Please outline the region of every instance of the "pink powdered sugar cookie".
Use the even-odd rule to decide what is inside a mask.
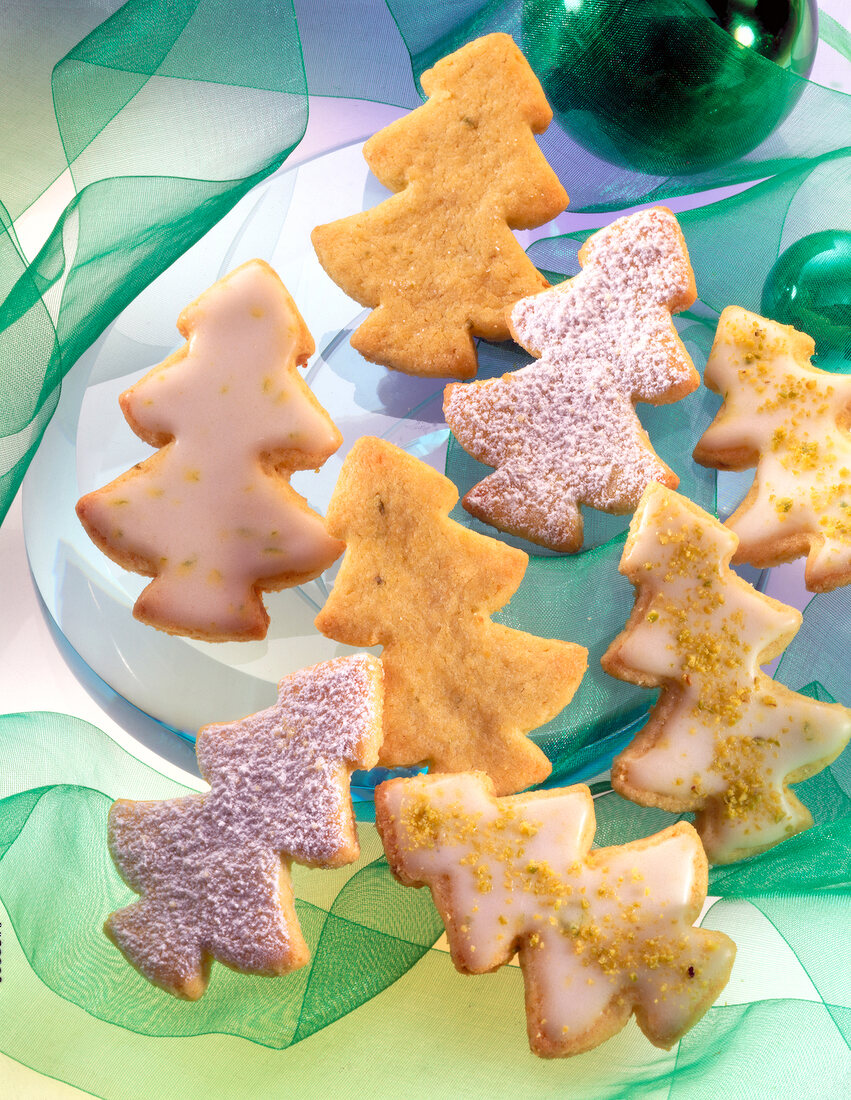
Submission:
[[[349,791],[349,776],[354,769],[374,767],[381,739],[382,671],[379,660],[365,655],[335,659],[293,674],[281,682],[276,705],[232,724],[207,726],[198,734],[197,755],[201,775],[211,784],[211,792],[158,802],[116,801],[109,815],[109,848],[120,874],[142,899],[110,915],[104,929],[128,960],[151,982],[180,997],[196,1000],[205,991],[213,958],[247,974],[280,975],[304,965],[310,956],[295,913],[289,871],[292,860],[311,867],[338,867],[357,859],[359,849]]]
[[[460,443],[473,457],[496,470],[464,496],[463,505],[472,514],[498,528],[560,552],[575,552],[582,547],[583,531],[580,503],[614,514],[633,511],[650,480],[676,487],[679,478],[655,453],[632,405],[637,400],[659,405],[677,400],[696,389],[700,379],[674,328],[670,314],[692,305],[697,294],[685,244],[674,215],[661,206],[621,218],[588,239],[578,254],[583,271],[561,285],[518,301],[510,313],[511,335],[541,361],[496,379],[446,387],[444,408],[446,420]]]

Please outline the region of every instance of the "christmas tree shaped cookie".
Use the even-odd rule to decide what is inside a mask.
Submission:
[[[279,975],[304,965],[310,957],[295,912],[289,870],[292,861],[313,867],[337,867],[356,860],[359,851],[349,791],[351,770],[375,766],[381,735],[382,668],[377,660],[365,655],[338,659],[293,674],[279,684],[279,699],[273,707],[234,723],[204,727],[197,740],[197,756],[201,775],[211,784],[211,792],[159,802],[116,801],[109,815],[109,848],[121,876],[142,898],[108,917],[104,931],[148,980],[179,996],[196,1000],[206,988],[212,958],[248,974]]]
[[[736,307],[729,307],[722,313],[705,374],[706,384],[725,398],[722,407],[694,450],[695,461],[721,469],[740,470],[756,465],[756,475],[751,491],[726,523],[740,540],[734,559],[761,567],[772,566],[806,554],[806,584],[811,591],[824,592],[851,581],[851,378],[820,370],[809,362],[815,346],[810,336]]]
[[[124,568],[154,578],[135,601],[134,617],[165,631],[211,641],[264,638],[269,619],[259,593],[299,584],[318,575],[340,555],[343,546],[327,534],[322,520],[288,484],[291,472],[319,467],[340,445],[342,437],[298,373],[315,347],[296,306],[272,269],[257,259],[227,275],[182,312],[177,326],[188,343],[121,395],[121,407],[132,429],[158,452],[77,503],[77,514],[99,548]]]
[[[586,650],[571,643],[540,638],[491,622],[491,615],[507,603],[521,581],[528,558],[521,551],[468,530],[447,517],[458,496],[452,483],[432,468],[382,440],[363,437],[346,457],[328,512],[329,531],[346,542],[346,552],[329,599],[315,621],[320,632],[353,646],[382,645],[385,680],[384,740],[379,763],[388,766],[428,765],[432,771],[461,771],[473,768],[489,773],[500,793],[514,792],[546,778],[551,769],[545,754],[525,735],[556,715],[570,700],[586,668]]]
[[[593,1048],[620,1030],[634,1013],[643,1032],[656,1045],[668,1049],[707,1011],[728,980],[736,947],[723,933],[695,928],[707,888],[707,861],[695,830],[683,821],[649,838],[620,846],[590,851],[596,824],[589,788],[580,786],[497,799],[486,776],[466,774],[390,781],[376,791],[376,819],[393,873],[407,886],[428,885],[446,926],[452,959],[461,973],[480,974],[496,970],[518,953],[525,980],[528,1033],[533,1052],[546,1057],[572,1055]]]
[[[612,764],[612,786],[634,802],[676,812],[697,811],[696,826],[712,863],[728,863],[768,848],[813,824],[811,815],[787,787],[820,771],[840,753],[851,736],[851,710],[799,695],[761,673],[759,666],[781,653],[800,627],[800,612],[756,591],[728,567],[737,542],[736,535],[688,500],[655,483],[647,488],[631,525],[620,568],[637,588],[636,604],[624,631],[616,638],[602,659],[604,670],[621,679],[663,690],[644,728]]]
[[[507,34],[492,34],[467,44],[422,74],[422,86],[429,98],[425,104],[372,137],[363,149],[372,173],[395,194],[373,209],[315,229],[312,238],[321,265],[347,294],[374,311],[352,336],[352,345],[368,359],[407,373],[441,377],[474,377],[478,365],[473,337],[507,340],[506,307],[521,297],[548,285],[510,231],[539,226],[557,215],[567,204],[566,194],[538,148],[533,135],[544,131],[553,117],[541,87],[518,48]]]
[[[578,254],[583,270],[570,281],[518,302],[511,312],[511,334],[541,361],[493,380],[447,387],[444,408],[447,421],[461,445],[475,458],[496,470],[466,494],[462,503],[470,513],[500,529],[561,552],[575,552],[582,547],[583,527],[579,504],[618,514],[632,511],[650,480],[676,487],[678,476],[656,455],[633,407],[635,400],[664,405],[695,390],[700,380],[672,324],[671,313],[693,304],[696,292],[685,243],[675,218],[666,208],[655,208],[621,218],[589,238]]]

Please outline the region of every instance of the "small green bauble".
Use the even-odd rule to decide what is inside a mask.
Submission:
[[[541,80],[561,125],[576,142],[603,160],[653,175],[692,174],[732,161],[758,146],[789,113],[803,90],[814,59],[817,42],[817,0],[523,0],[523,50]]]
[[[844,230],[826,230],[803,237],[782,253],[769,274],[764,287],[761,307],[764,315],[785,324],[790,324],[813,337],[819,357],[839,356],[851,360],[851,232]]]

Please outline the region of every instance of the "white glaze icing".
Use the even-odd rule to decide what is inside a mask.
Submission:
[[[644,791],[671,809],[709,810],[712,822],[696,822],[711,862],[724,862],[770,846],[812,823],[809,814],[785,786],[787,776],[817,771],[840,752],[851,735],[851,711],[795,693],[761,673],[760,665],[783,649],[800,626],[800,612],[759,593],[728,568],[737,536],[691,502],[662,486],[649,487],[635,515],[620,566],[638,588],[638,610],[606,656],[603,665],[617,674],[663,685],[663,695],[640,736],[614,761],[613,785],[639,802]],[[607,662],[611,656],[618,662],[614,670]]]
[[[343,550],[285,479],[292,470],[318,466],[338,448],[342,437],[296,371],[296,363],[312,352],[313,344],[292,301],[271,267],[254,260],[222,279],[183,312],[178,327],[189,343],[122,395],[122,408],[135,431],[162,450],[115,482],[80,501],[80,515],[119,555],[140,558],[157,574],[140,599],[147,621],[192,632],[238,636],[252,618],[250,603],[260,600],[252,586],[287,576],[292,584],[316,575]]]
[[[697,835],[684,823],[646,840],[590,853],[595,826],[593,803],[587,786],[495,799],[482,776],[471,773],[446,777],[426,776],[386,783],[377,799],[377,820],[394,871],[408,884],[430,884],[445,922],[453,960],[466,972],[483,973],[505,964],[518,950],[526,981],[532,1045],[565,1053],[588,1048],[619,1029],[635,1006],[644,1032],[659,1045],[669,1045],[702,1014],[726,982],[735,948],[724,935],[692,928],[706,893],[706,865]],[[600,1020],[603,1013],[611,1014],[618,1022]]]
[[[772,565],[770,543],[792,536],[805,536],[810,543],[806,580],[818,588],[831,587],[830,578],[845,575],[851,570],[851,433],[846,429],[851,412],[851,378],[815,368],[809,361],[814,343],[805,335],[737,307],[728,307],[722,314],[705,375],[706,384],[724,397],[724,405],[701,439],[698,450],[702,461],[723,460],[724,453],[743,446],[758,456],[755,489],[727,523],[740,539],[737,559]]]
[[[556,287],[518,301],[511,312],[512,329],[518,342],[541,357],[540,362],[493,380],[446,387],[445,418],[463,447],[479,460],[498,469],[469,493],[463,503],[477,517],[555,549],[576,550],[583,539],[578,503],[620,513],[634,509],[647,482],[656,479],[675,486],[677,478],[654,453],[632,406],[635,399],[665,403],[697,387],[698,377],[671,323],[671,312],[693,302],[693,278],[685,245],[674,216],[662,207],[622,217],[589,238],[582,251],[583,269],[577,276]]]
[[[237,722],[205,727],[198,737],[197,754],[201,774],[212,785],[209,793],[156,802],[116,802],[109,815],[110,852],[124,880],[144,897],[110,916],[107,930],[124,952],[148,979],[183,995],[197,995],[206,957],[212,956],[247,972],[280,973],[306,962],[306,948],[294,913],[288,867],[292,860],[312,866],[339,866],[358,857],[348,780],[352,769],[375,766],[380,736],[382,670],[377,658],[362,655],[332,660],[296,673],[280,682],[277,704]]]

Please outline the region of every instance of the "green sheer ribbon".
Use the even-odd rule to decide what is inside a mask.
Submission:
[[[176,1002],[135,976],[100,933],[102,918],[129,896],[105,855],[104,819],[111,797],[166,797],[183,789],[122,753],[97,730],[65,715],[18,715],[0,719],[0,894],[4,960],[0,990],[0,1050],[41,1071],[103,1096],[276,1095],[296,1083],[310,1096],[359,1083],[373,1095],[439,1094],[681,1097],[812,1092],[811,1068],[818,1066],[821,1095],[843,1095],[851,1073],[848,908],[851,874],[851,753],[797,789],[816,817],[816,827],[762,856],[712,873],[711,890],[722,897],[705,920],[738,938],[742,971],[756,989],[766,936],[796,959],[805,984],[798,993],[738,995],[738,986],[667,1056],[629,1030],[599,1051],[551,1066],[526,1052],[520,974],[512,967],[487,978],[461,979],[433,944],[440,928],[426,893],[400,889],[390,878],[372,825],[362,823],[363,858],[342,872],[294,872],[299,911],[314,958],[305,971],[274,981],[239,977],[218,966],[208,995],[196,1006]],[[410,71],[374,60],[398,47],[388,7],[410,54],[414,75],[471,37],[498,28],[522,38],[521,3],[477,0],[426,5],[410,0],[319,5],[225,0],[80,0],[72,5],[0,3],[4,111],[0,123],[0,518],[5,514],[53,410],[64,373],[123,307],[257,183],[283,163],[307,125],[307,92],[415,106]],[[698,366],[704,364],[717,312],[730,301],[759,310],[766,276],[779,255],[804,236],[826,229],[848,231],[851,97],[776,72],[754,55],[752,79],[773,82],[784,99],[801,95],[791,116],[754,151],[692,176],[653,177],[608,165],[580,149],[556,122],[542,142],[572,197],[572,211],[608,210],[761,179],[745,191],[681,216],[703,301],[678,323]],[[592,668],[571,709],[570,727],[557,721],[542,734],[558,780],[598,772],[646,711],[650,695],[604,677],[595,659],[626,619],[633,593],[616,571],[623,535],[617,520],[596,516],[588,524],[588,551],[567,560],[536,555],[503,621],[589,646]],[[851,601],[847,591],[814,598],[777,674],[793,686],[818,681],[847,704]],[[699,392],[657,419],[654,409],[640,411],[661,454],[679,471],[688,495],[711,508],[715,481],[688,462],[692,441],[714,412],[713,397]],[[671,815],[632,806],[604,788],[598,791],[599,844],[628,840],[664,826]],[[581,234],[538,241],[530,255],[555,280],[575,271]],[[516,348],[482,346],[483,376],[520,364]],[[31,226],[39,210],[58,201],[65,209],[44,242],[32,243]],[[481,474],[457,448],[448,468],[463,489]],[[822,37],[848,57],[851,40],[844,26],[823,17]],[[711,50],[730,46],[707,27]]]
[[[295,868],[296,909],[312,954],[311,964],[282,983],[245,978],[224,967],[214,967],[214,981],[197,1007],[156,990],[127,965],[101,933],[105,915],[136,897],[117,876],[105,846],[107,815],[112,798],[93,785],[143,798],[179,796],[187,791],[128,757],[95,728],[64,715],[32,714],[7,717],[0,722],[0,757],[5,762],[23,755],[11,777],[4,767],[4,786],[28,786],[0,801],[0,893],[23,951],[44,984],[93,1015],[144,1034],[171,1036],[224,1032],[280,1048],[301,1040],[357,1007],[406,972],[438,937],[439,921],[424,895],[403,889],[390,876],[374,828],[363,826],[363,856],[358,866],[320,875]],[[81,757],[87,762],[82,769],[73,762]]]
[[[298,914],[313,955],[308,967],[280,979],[252,978],[215,965],[209,991],[199,1003],[182,1002],[152,987],[130,968],[100,930],[106,914],[133,896],[117,876],[105,849],[106,814],[112,797],[159,798],[183,794],[186,789],[123,752],[95,728],[70,716],[40,713],[0,718],[0,904],[3,938],[3,981],[0,990],[0,1047],[15,1059],[103,1096],[133,1096],[132,1074],[147,1036],[170,1041],[151,1054],[164,1085],[158,1089],[144,1076],[149,1095],[200,1096],[212,1079],[218,1089],[260,1087],[276,1064],[280,1083],[309,1085],[321,1096],[345,1066],[384,1096],[392,1087],[413,1094],[430,1080],[429,1095],[456,1095],[457,1076],[487,1062],[489,1072],[464,1090],[464,1095],[494,1095],[491,1074],[501,1073],[501,1094],[543,1085],[578,1097],[593,1079],[595,1096],[650,1095],[664,1084],[673,1096],[691,1096],[696,1074],[709,1074],[716,1089],[741,1074],[765,1090],[785,1080],[806,1048],[811,1057],[850,1067],[851,1000],[847,922],[851,859],[851,755],[796,788],[815,816],[815,827],[757,858],[711,872],[710,892],[720,896],[704,923],[734,933],[759,913],[795,954],[808,981],[806,998],[741,997],[733,985],[729,1004],[717,1007],[685,1038],[674,1056],[662,1055],[629,1031],[600,1051],[554,1066],[539,1062],[525,1049],[521,982],[513,967],[491,978],[459,979],[444,952],[431,949],[442,928],[428,893],[399,887],[389,873],[374,826],[361,823],[362,859],[337,872],[294,870]],[[622,843],[665,827],[673,815],[629,805],[603,783],[595,786],[599,845]],[[738,1062],[740,1049],[762,1050],[766,1029],[784,1032],[783,1057],[766,1066]],[[815,615],[788,652],[791,665],[816,660],[823,622]],[[759,968],[760,946],[739,939],[745,972]],[[426,1063],[436,1056],[438,1079],[427,1076]],[[830,698],[818,683],[804,690]],[[841,609],[850,635],[847,597]]]
[[[296,23],[290,7],[265,0],[245,6],[224,0],[132,0],[128,3],[4,6],[0,20],[4,46],[24,53],[3,63],[28,78],[10,88],[9,108],[1,129],[4,152],[0,185],[3,227],[0,251],[0,516],[5,514],[58,399],[60,379],[118,312],[229,210],[255,184],[280,165],[302,136],[307,122],[306,86]],[[48,201],[51,190],[73,196],[31,263],[11,222]]]

